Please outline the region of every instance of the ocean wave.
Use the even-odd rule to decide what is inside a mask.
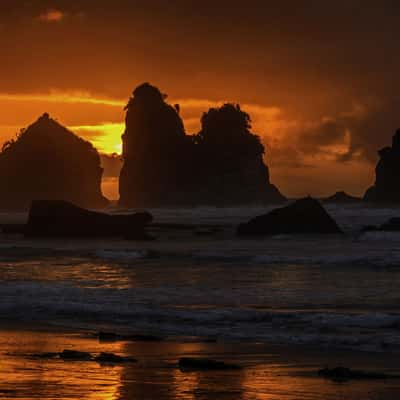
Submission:
[[[101,326],[118,331],[124,330],[132,332],[151,333],[172,338],[179,337],[213,337],[222,341],[257,341],[279,343],[298,343],[340,347],[354,347],[364,350],[382,350],[390,346],[391,350],[400,348],[400,314],[395,311],[361,311],[355,312],[328,310],[296,310],[258,309],[246,307],[195,307],[166,305],[162,302],[154,303],[141,300],[140,291],[134,290],[85,289],[66,284],[57,284],[29,282],[14,282],[0,286],[0,315],[5,320],[32,321],[66,325],[94,330]]]

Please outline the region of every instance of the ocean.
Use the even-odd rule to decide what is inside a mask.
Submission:
[[[1,235],[0,246],[0,321],[92,331],[107,331],[161,336],[167,340],[190,342],[198,340],[228,343],[256,343],[317,345],[328,349],[353,349],[371,352],[400,352],[400,233],[360,232],[361,226],[382,223],[391,217],[400,215],[399,209],[369,207],[358,205],[328,205],[327,210],[345,231],[345,235],[282,235],[273,237],[240,239],[234,236],[235,226],[269,210],[265,207],[167,209],[150,209],[156,223],[194,224],[208,227],[195,231],[191,229],[155,230],[156,241],[138,242],[123,240],[29,240],[15,235]],[[22,222],[27,215],[2,213],[0,222]],[[113,209],[120,213],[133,211]]]

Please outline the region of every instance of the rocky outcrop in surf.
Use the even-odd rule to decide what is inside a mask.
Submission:
[[[146,206],[185,205],[224,205],[283,202],[285,198],[269,180],[269,171],[263,160],[264,148],[258,136],[252,133],[249,115],[241,110],[238,105],[226,104],[219,108],[213,108],[202,115],[200,132],[196,135],[186,135],[178,105],[172,106],[166,102],[166,97],[154,86],[146,83],[136,88],[126,107],[126,128],[123,137],[123,166],[120,176],[120,205],[129,207]]]
[[[245,223],[240,224],[237,230],[238,236],[256,236],[286,234],[334,234],[343,233],[333,218],[329,215],[320,202],[310,197],[298,200],[291,204],[285,207],[275,209],[264,215],[258,216]]]
[[[24,231],[26,237],[36,238],[39,237],[71,237],[75,238],[108,237],[122,237],[127,239],[140,240],[148,240],[153,239],[146,233],[145,228],[152,220],[152,215],[146,212],[137,213],[125,215],[112,215],[84,209],[76,206],[71,203],[63,201],[33,201],[29,212],[28,221]]]
[[[20,132],[16,139],[5,143],[0,154],[0,185],[2,192],[0,199],[0,209],[28,209],[32,200],[66,200],[85,207],[98,208],[106,206],[109,201],[101,194],[101,185],[102,171],[99,154],[92,144],[80,138],[51,118],[45,113],[34,123]]]
[[[400,130],[397,130],[392,140],[392,147],[386,147],[379,151],[380,159],[376,167],[376,180],[374,186],[368,189],[364,196],[364,200],[369,202],[384,203],[400,203],[400,187],[399,183],[400,171]]]

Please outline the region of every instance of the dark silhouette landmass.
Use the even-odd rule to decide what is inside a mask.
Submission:
[[[332,217],[326,211],[320,203],[320,202],[310,197],[295,201],[290,205],[280,208],[275,209],[264,215],[258,216],[245,223],[240,224],[237,230],[238,236],[255,236],[285,234],[335,234],[342,233],[342,231]]]
[[[147,240],[152,238],[146,233],[145,228],[152,220],[151,214],[144,212],[127,215],[111,215],[88,210],[78,207],[68,202],[66,201],[33,201],[30,210],[27,224],[24,231],[26,237],[31,237],[35,238],[40,237],[72,237],[76,238],[89,237],[120,237],[137,240]]]
[[[106,206],[109,201],[101,194],[101,185],[102,171],[99,154],[92,144],[80,138],[51,118],[45,113],[34,123],[20,132],[16,139],[5,143],[0,154],[0,185],[2,192],[0,199],[0,209],[15,209],[28,210],[32,200],[46,199],[65,200],[85,207],[98,208]]]
[[[349,195],[345,192],[343,191],[339,191],[334,194],[334,195],[327,197],[323,199],[323,202],[328,203],[345,204],[349,204],[362,202],[362,198],[357,197]]]
[[[376,180],[374,186],[368,189],[364,196],[364,200],[369,202],[384,203],[400,203],[400,187],[399,183],[400,171],[400,130],[397,130],[392,140],[392,146],[384,148],[378,152],[380,157],[380,159],[376,167]]]
[[[201,119],[202,130],[195,136],[186,135],[178,105],[172,106],[166,102],[166,97],[155,86],[145,83],[135,89],[126,107],[126,129],[123,137],[123,166],[120,176],[120,205],[129,207],[140,206],[189,205],[205,204],[216,205],[280,202],[286,200],[269,181],[269,172],[263,161],[264,148],[258,137],[250,132],[250,117],[238,105],[226,104],[220,108],[211,108]]]

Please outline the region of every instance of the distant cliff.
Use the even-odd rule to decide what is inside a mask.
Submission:
[[[34,123],[20,132],[16,139],[5,143],[0,154],[0,185],[2,192],[0,199],[0,209],[28,209],[32,200],[65,200],[81,206],[94,208],[103,207],[109,203],[101,192],[101,182],[102,172],[98,151],[88,142],[83,140],[51,118],[45,113]]]
[[[368,189],[364,197],[365,201],[373,202],[396,203],[400,203],[400,184],[399,186],[400,178],[400,130],[397,130],[392,140],[392,147],[386,147],[379,151],[380,159],[376,167],[376,180],[374,186]]]
[[[286,200],[269,180],[269,171],[263,160],[264,148],[258,136],[251,133],[250,118],[238,105],[226,104],[219,108],[213,108],[203,114],[201,121],[201,131],[195,136],[186,136],[178,105],[172,106],[165,101],[166,97],[155,87],[147,83],[136,88],[126,108],[126,128],[123,138],[123,157],[124,163],[120,177],[120,205],[127,206],[198,205],[225,205],[280,202]]]

